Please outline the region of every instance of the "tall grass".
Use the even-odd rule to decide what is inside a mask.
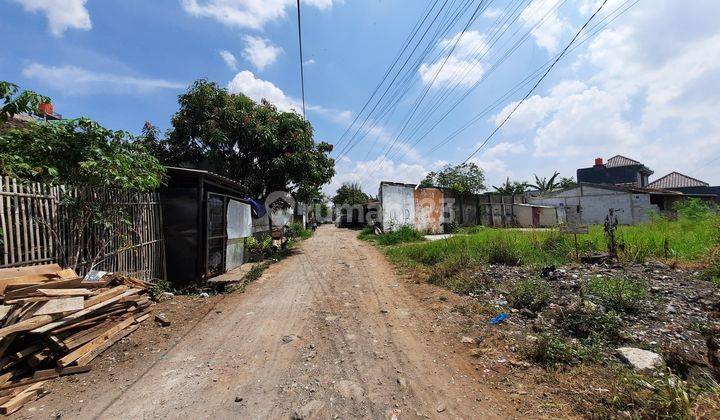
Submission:
[[[433,265],[463,253],[470,259],[499,264],[509,264],[510,259],[522,265],[566,264],[573,258],[574,244],[572,235],[564,235],[555,230],[526,230],[479,228],[470,233],[436,241],[401,245],[386,249],[389,259],[402,265]],[[616,235],[621,245],[620,258],[627,262],[643,262],[649,259],[671,259],[685,261],[698,261],[704,259],[713,247],[720,243],[720,215],[709,213],[699,218],[691,219],[682,217],[674,222],[664,218],[656,218],[645,224],[634,226],[622,226],[617,229]],[[580,254],[607,251],[607,243],[602,226],[591,226],[587,235],[578,235]]]

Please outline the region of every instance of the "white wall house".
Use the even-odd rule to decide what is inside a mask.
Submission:
[[[564,208],[566,221],[569,224],[582,225],[603,224],[610,208],[614,209],[620,224],[633,225],[649,221],[652,213],[659,211],[658,205],[651,204],[651,198],[649,193],[622,187],[594,184],[581,183],[577,187],[547,194],[540,196],[527,198],[530,203]]]

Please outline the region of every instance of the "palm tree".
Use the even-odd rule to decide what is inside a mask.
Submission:
[[[555,172],[549,179],[545,178],[546,177],[541,178],[534,174],[535,180],[535,184],[530,184],[529,186],[536,189],[540,192],[550,192],[557,189],[561,185],[556,182],[556,178],[560,175],[559,172]]]
[[[527,190],[528,184],[525,182],[519,182],[515,181],[511,182],[507,176],[506,182],[499,187],[493,186],[496,192],[500,194],[507,195],[523,194]]]

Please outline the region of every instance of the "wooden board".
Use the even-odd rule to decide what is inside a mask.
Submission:
[[[74,288],[70,289],[38,289],[37,292],[44,296],[52,297],[71,296],[88,296],[93,295],[93,291],[83,288]]]
[[[8,326],[0,329],[0,337],[4,337],[12,333],[23,331],[27,331],[36,329],[46,325],[52,322],[59,317],[52,315],[40,315]]]
[[[42,303],[38,309],[34,311],[34,316],[43,315],[47,315],[79,311],[84,309],[84,303],[85,299],[81,296],[73,296],[71,297],[52,299],[46,302]]]
[[[0,269],[0,279],[5,279],[15,277],[21,277],[27,275],[38,274],[49,275],[53,275],[63,269],[57,264],[47,264],[43,265],[39,265],[22,267],[10,268],[6,268]]]
[[[106,350],[119,340],[135,331],[140,325],[134,325],[122,330],[108,337],[102,345],[98,347],[93,349],[89,352],[78,358],[77,363],[80,366],[84,366]]]
[[[33,285],[10,291],[5,294],[5,299],[8,300],[34,296],[40,294],[36,291],[41,288],[44,289],[69,288],[78,287],[82,281],[78,278],[74,279],[53,280],[37,285]]]
[[[134,322],[134,318],[130,317],[114,325],[108,329],[101,335],[97,337],[58,360],[57,364],[59,368],[64,368],[81,358],[97,349],[102,348],[107,341],[126,328]],[[78,365],[82,365],[86,363],[78,363]]]
[[[113,303],[123,297],[139,293],[142,289],[132,289],[105,301],[89,307],[86,307],[85,309],[67,316],[57,321],[43,324],[37,328],[32,330],[33,333],[44,333],[50,331],[59,326],[63,325],[81,317],[89,314],[103,307]],[[1,336],[4,329],[0,329],[0,336]]]

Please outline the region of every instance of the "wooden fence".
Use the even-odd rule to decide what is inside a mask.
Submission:
[[[165,265],[161,210],[158,193],[141,193],[96,189],[84,189],[50,186],[3,177],[0,181],[0,233],[2,237],[0,259],[0,267],[13,267],[55,262],[65,266],[73,266],[81,275],[92,269],[123,272],[145,280],[165,278]],[[112,215],[105,224],[89,223],[90,215],[79,218],[75,204],[79,199],[111,210]]]

